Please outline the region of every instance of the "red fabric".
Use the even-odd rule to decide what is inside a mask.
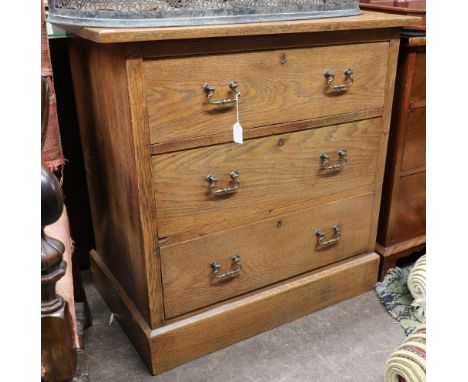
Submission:
[[[49,109],[49,118],[45,142],[41,153],[42,161],[53,171],[59,170],[64,164],[64,158],[61,143],[57,113],[56,100],[52,74],[52,67],[49,52],[49,47],[46,29],[44,9],[42,6],[41,19],[41,76],[48,77],[50,98]]]

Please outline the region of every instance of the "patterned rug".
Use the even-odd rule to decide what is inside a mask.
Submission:
[[[415,308],[411,306],[414,299],[411,294],[407,285],[408,276],[413,266],[410,267],[390,269],[385,276],[384,281],[376,283],[375,291],[377,296],[391,316],[401,324],[407,336],[411,334],[415,329],[417,327],[423,323],[417,315]]]

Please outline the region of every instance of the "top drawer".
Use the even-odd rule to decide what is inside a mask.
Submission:
[[[413,76],[412,80],[412,84],[410,96],[410,101],[412,102],[420,100],[425,100],[426,96],[426,52],[418,52],[413,54],[416,55],[415,59]]]
[[[222,106],[209,104],[203,86],[207,83],[215,87],[213,101],[234,98],[234,93],[228,85],[234,80],[238,83],[237,89],[240,93],[240,120],[244,129],[251,129],[256,127],[374,109],[383,107],[388,50],[388,42],[372,43],[250,52],[144,60],[145,92],[151,139],[151,143],[162,143],[190,138],[230,132],[236,119],[235,102]],[[329,88],[341,84],[351,84],[349,88],[338,91]],[[335,75],[334,80],[329,84],[324,74],[327,70]],[[345,76],[345,68],[352,69],[351,80]]]

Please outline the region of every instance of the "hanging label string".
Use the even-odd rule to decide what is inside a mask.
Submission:
[[[236,116],[237,120],[236,120],[240,125],[239,114],[240,93],[236,93]]]
[[[240,93],[236,93],[236,122],[233,126],[233,139],[234,143],[243,144],[243,129],[240,123],[239,107],[240,99]]]

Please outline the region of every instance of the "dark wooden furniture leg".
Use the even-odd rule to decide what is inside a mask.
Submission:
[[[63,197],[61,189],[55,177],[45,165],[41,163],[41,332],[41,380],[54,382],[70,380],[75,374],[77,359],[73,336],[72,323],[67,302],[60,296],[56,294],[56,283],[65,275],[66,264],[63,260],[63,255],[65,248],[62,242],[46,235],[43,229],[48,225],[52,224],[60,218],[63,210]]]

